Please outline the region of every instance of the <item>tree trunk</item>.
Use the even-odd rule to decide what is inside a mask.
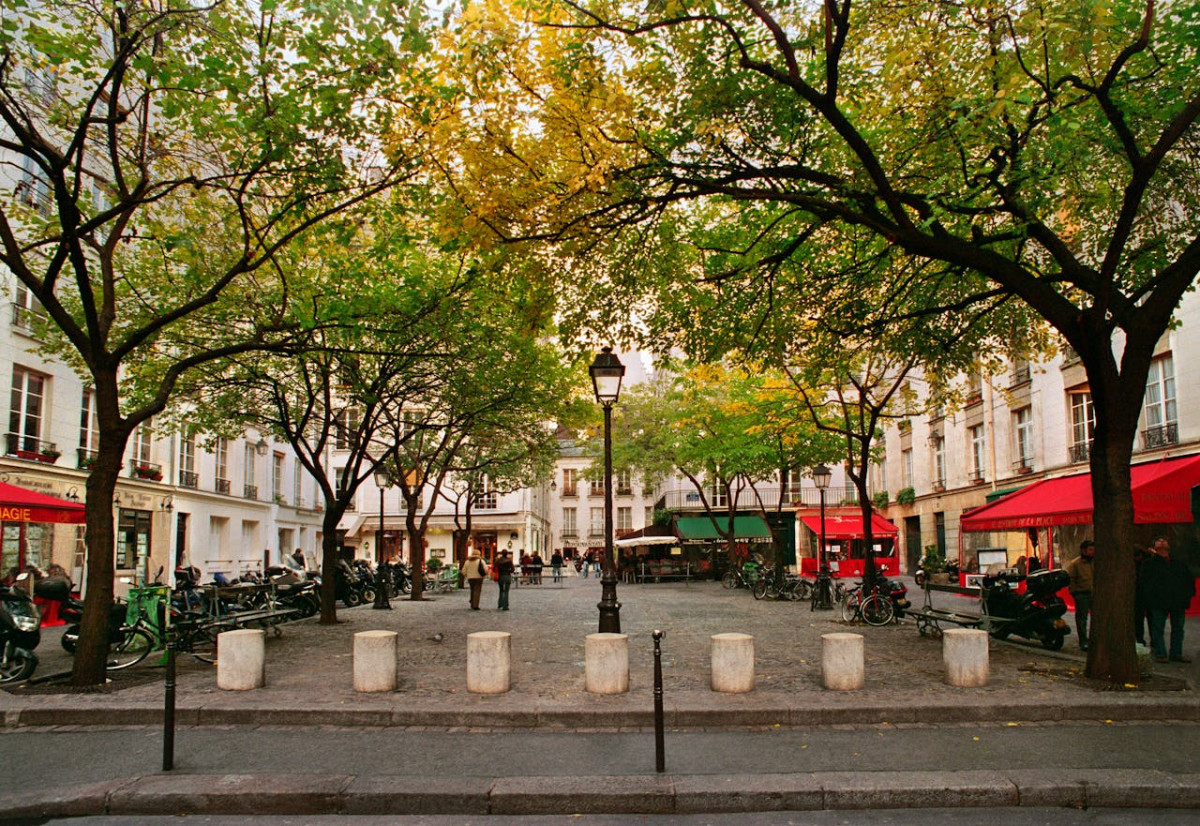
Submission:
[[[122,464],[128,432],[105,433],[102,429],[98,455],[87,479],[85,508],[86,520],[85,537],[87,549],[87,589],[79,638],[75,654],[71,683],[77,686],[104,685],[106,677],[110,609],[114,595],[115,551],[115,529],[113,509],[114,492]]]
[[[1097,420],[1090,460],[1095,544],[1093,609],[1089,633],[1087,676],[1121,684],[1135,684],[1141,679],[1134,644],[1134,615],[1135,565],[1133,555],[1136,539],[1129,467],[1140,408],[1130,403],[1129,398],[1141,398],[1145,385],[1145,369],[1139,381],[1132,381],[1134,370],[1114,381],[1111,388],[1089,376]]]
[[[420,529],[416,515],[418,503],[418,496],[404,496],[406,504],[406,528],[410,543],[410,562],[412,582],[412,588],[409,600],[414,601],[423,601],[425,558],[425,551],[423,533]]]
[[[325,515],[322,522],[322,556],[321,573],[322,577],[321,590],[321,612],[320,625],[338,624],[336,602],[336,571],[338,560],[338,545],[337,526],[341,517],[341,512],[327,502]]]

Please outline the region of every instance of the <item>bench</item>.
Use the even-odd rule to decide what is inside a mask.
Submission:
[[[967,588],[955,585],[939,585],[926,580],[924,587],[924,602],[921,608],[908,608],[905,613],[916,621],[918,632],[923,636],[941,636],[943,623],[966,628],[989,630],[992,622],[987,613],[986,602],[982,597],[982,591],[977,588]],[[934,607],[931,601],[933,593],[944,593],[975,597],[978,601],[981,613],[977,614],[946,610]]]

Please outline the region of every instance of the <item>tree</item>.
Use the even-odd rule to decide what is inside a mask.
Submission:
[[[181,380],[197,365],[286,342],[297,332],[288,282],[273,268],[281,254],[304,232],[412,173],[412,153],[392,102],[404,96],[404,80],[417,75],[414,58],[423,46],[421,18],[396,4],[351,2],[323,8],[318,18],[307,4],[226,2],[204,5],[153,3],[17,3],[0,31],[0,116],[6,128],[0,146],[22,172],[16,201],[0,204],[0,260],[45,311],[46,353],[67,360],[93,387],[100,438],[98,454],[87,482],[87,597],[72,681],[90,685],[104,682],[114,557],[112,495],[131,431],[166,407]],[[391,140],[385,156],[379,136],[386,132]]]
[[[718,265],[738,256],[737,271],[708,269],[709,256],[680,250],[655,258],[622,259],[623,271],[591,263],[603,276],[573,282],[621,307],[620,295],[638,281],[627,261],[685,263],[694,306],[713,308],[713,280],[762,288],[780,260],[819,260],[828,228],[850,226],[918,258],[942,263],[964,280],[955,311],[1005,295],[1023,300],[1078,353],[1087,373],[1097,418],[1090,462],[1096,533],[1107,538],[1097,556],[1095,643],[1089,647],[1088,675],[1121,683],[1139,680],[1132,640],[1133,516],[1129,469],[1140,404],[1155,346],[1200,268],[1200,226],[1194,157],[1200,90],[1196,10],[1189,5],[1123,0],[1102,4],[994,3],[989,0],[836,1],[770,7],[748,0],[725,7],[670,4],[643,12],[607,2],[566,2],[538,7],[543,26],[526,42],[508,32],[496,59],[521,76],[531,114],[494,138],[522,163],[507,165],[543,195],[526,188],[510,215],[479,209],[486,199],[469,199],[466,207],[501,238],[568,238],[597,252],[656,247],[659,234],[706,219],[708,203],[737,208],[743,243],[712,257]],[[463,194],[490,193],[503,174],[476,163]],[[553,153],[540,135],[577,136]],[[623,229],[621,242],[598,242]]]

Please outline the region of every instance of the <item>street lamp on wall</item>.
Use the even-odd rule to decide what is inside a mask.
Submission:
[[[812,479],[819,492],[820,514],[820,530],[818,554],[818,573],[816,589],[809,609],[833,609],[832,584],[831,573],[827,561],[826,546],[825,497],[825,493],[831,481],[832,473],[823,463],[812,470]]]
[[[375,600],[372,609],[391,610],[388,592],[389,588],[389,579],[385,570],[383,551],[384,529],[384,495],[386,488],[390,486],[391,482],[388,472],[383,468],[375,470],[374,479],[379,491],[379,531],[376,546],[376,565]]]
[[[602,406],[604,413],[604,518],[605,543],[601,581],[602,595],[599,604],[599,632],[604,633],[620,633],[620,605],[616,597],[616,585],[617,579],[613,556],[613,527],[611,409],[618,401],[625,368],[609,347],[604,347],[596,357],[589,369],[597,402]]]

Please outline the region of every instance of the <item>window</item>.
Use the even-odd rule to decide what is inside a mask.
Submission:
[[[194,434],[181,434],[180,438],[179,461],[179,484],[184,487],[193,488],[198,487],[198,477],[195,460],[196,454],[196,443]]]
[[[976,371],[967,376],[967,383],[966,394],[967,392],[966,404],[969,405],[982,401],[982,375]]]
[[[302,467],[300,462],[296,461],[294,465],[293,482],[293,503],[299,506],[304,506],[304,500],[302,496]]]
[[[932,438],[934,484],[944,488],[946,483],[945,439],[940,436]]]
[[[913,449],[909,448],[902,451],[902,476],[903,486],[907,488],[915,487],[915,481]]]
[[[140,464],[150,464],[152,453],[153,430],[151,421],[147,420],[138,426],[134,432],[132,440],[132,457],[134,462]]]
[[[604,508],[600,507],[594,507],[590,509],[590,517],[589,534],[593,536],[603,536],[604,532]]]
[[[45,412],[44,406],[47,380],[42,375],[14,366],[12,376],[12,385],[8,452],[27,451],[33,453],[41,453],[41,437]]]
[[[256,446],[246,441],[244,445],[244,498],[251,499],[258,499],[258,490],[256,484]]]
[[[715,480],[711,485],[708,494],[710,507],[715,508],[723,508],[728,507],[729,498],[727,489]]]
[[[589,495],[600,497],[605,495],[605,483],[603,477],[590,482],[589,489]]]
[[[644,525],[648,527],[653,524],[654,510],[653,506],[645,506],[644,511]]]
[[[977,425],[970,428],[968,432],[971,461],[971,472],[973,480],[984,480],[984,474],[986,441],[984,425]]]
[[[36,321],[44,317],[45,313],[41,304],[35,296],[24,285],[18,284],[15,291],[15,298],[13,306],[13,325],[20,330],[31,331]]]
[[[150,556],[151,520],[151,511],[120,509],[118,516],[115,568],[120,569],[144,568]]]
[[[577,532],[577,508],[563,508],[563,535],[574,536]]]
[[[272,476],[272,497],[282,505],[284,498],[284,480],[285,458],[284,454],[280,453],[273,453]]]
[[[1143,447],[1151,448],[1178,442],[1177,409],[1172,355],[1168,355],[1152,360],[1148,375],[1144,406],[1144,420],[1146,428],[1143,432]]]
[[[1071,462],[1079,462],[1088,461],[1090,454],[1090,446],[1094,436],[1095,424],[1095,415],[1094,406],[1089,392],[1071,392],[1069,396],[1069,400],[1071,423],[1071,443],[1069,447]]]
[[[617,495],[632,495],[632,489],[631,472],[628,468],[617,473]]]
[[[228,470],[228,441],[223,437],[219,437],[216,442],[215,449],[216,487],[217,492],[230,494],[230,486]]]
[[[578,495],[578,469],[574,468],[563,468],[563,485],[562,496],[567,497],[574,497]]]
[[[359,412],[356,407],[342,409],[336,413],[334,422],[335,430],[335,448],[341,450],[349,449],[356,438],[356,432],[359,426]]]
[[[616,510],[616,524],[614,530],[619,533],[623,532],[627,533],[632,531],[632,507],[618,507]]]
[[[82,393],[80,413],[80,424],[79,447],[84,453],[80,459],[93,455],[99,448],[99,432],[95,393],[90,389],[85,389]]]
[[[44,216],[49,215],[52,204],[52,195],[50,186],[43,176],[41,169],[29,158],[25,157],[22,163],[21,178],[16,189],[19,200],[36,210],[40,214]]]
[[[1015,465],[1019,468],[1031,468],[1033,461],[1033,441],[1032,413],[1030,407],[1025,407],[1013,412],[1014,431]]]
[[[1031,381],[1031,367],[1030,362],[1024,359],[1015,359],[1012,364],[1013,376],[1013,385],[1025,383]]]

